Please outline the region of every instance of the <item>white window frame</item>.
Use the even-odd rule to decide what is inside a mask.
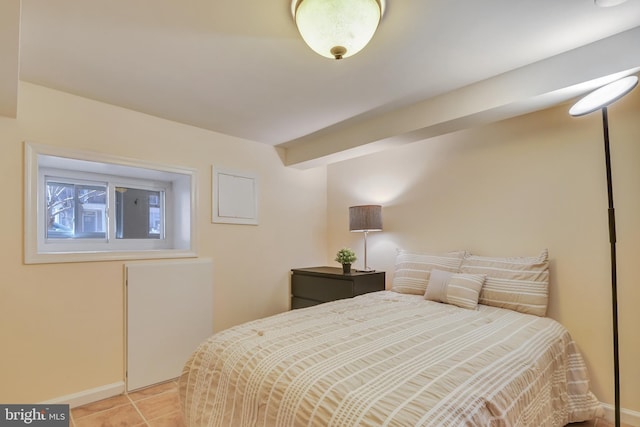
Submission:
[[[69,149],[25,142],[25,263],[47,263],[193,257],[197,256],[195,245],[197,236],[196,171],[192,169],[162,165],[110,155]],[[159,191],[164,191],[165,239],[115,239],[115,226],[108,226],[108,236],[104,239],[46,239],[45,180],[46,176],[77,181],[91,181],[108,182],[108,194],[113,194],[116,186]],[[108,197],[107,212],[115,212],[115,197]]]

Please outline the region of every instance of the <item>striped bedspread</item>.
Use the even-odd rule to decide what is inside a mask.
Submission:
[[[337,426],[559,426],[603,415],[600,405],[590,391],[586,367],[567,330],[554,320],[486,306],[471,310],[425,300],[420,296],[383,291],[284,313],[231,328],[216,334],[200,345],[187,362],[180,380],[180,396],[185,421],[188,426]]]

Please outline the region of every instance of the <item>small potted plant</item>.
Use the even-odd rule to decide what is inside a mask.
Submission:
[[[349,248],[342,248],[337,252],[336,256],[335,261],[341,263],[343,268],[343,273],[348,274],[351,272],[351,264],[357,260],[357,258],[354,251]]]

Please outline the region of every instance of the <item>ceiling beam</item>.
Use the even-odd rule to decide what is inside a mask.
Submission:
[[[377,115],[357,117],[278,146],[278,151],[285,165],[303,169],[327,164],[382,150],[394,145],[409,143],[550,107],[578,96],[614,79],[639,72],[640,65],[640,26],[625,32],[462,88],[434,97],[394,111]]]

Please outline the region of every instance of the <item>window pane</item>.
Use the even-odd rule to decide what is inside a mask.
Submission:
[[[46,181],[47,225],[46,238],[51,239],[57,239],[106,238],[106,221],[107,191],[106,185],[92,185],[65,183],[53,181]]]
[[[65,184],[53,182],[47,182],[46,187],[47,219],[47,238],[73,238],[74,228],[75,206],[74,186],[71,184]]]
[[[164,225],[163,204],[164,192],[124,187],[116,187],[116,239],[164,239]]]

